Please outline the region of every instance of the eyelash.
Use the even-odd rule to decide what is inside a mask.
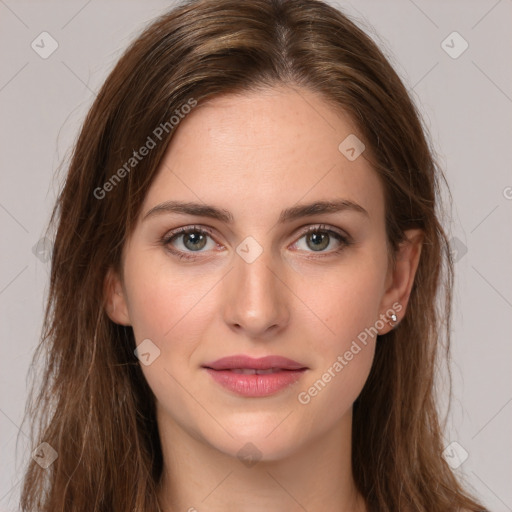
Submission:
[[[179,228],[166,234],[159,242],[168,249],[167,250],[180,259],[190,260],[194,260],[198,257],[189,253],[169,248],[172,241],[182,235],[194,233],[204,235],[208,235],[213,239],[213,231],[209,228],[194,226],[185,227]],[[298,240],[311,233],[327,233],[337,239],[341,244],[339,248],[325,253],[319,252],[317,256],[309,257],[312,258],[319,258],[331,256],[340,253],[347,247],[353,244],[352,240],[338,232],[324,225],[317,225],[315,226],[311,226],[307,229],[301,232]],[[202,251],[196,251],[199,253]]]

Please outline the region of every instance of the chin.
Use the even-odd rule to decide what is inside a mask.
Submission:
[[[233,438],[226,434],[220,438],[214,439],[205,439],[209,444],[218,450],[231,457],[239,458],[241,462],[248,461],[247,467],[250,467],[251,461],[275,461],[287,458],[297,450],[304,440],[293,437],[288,430],[279,425],[283,418],[278,421],[264,421],[258,422],[253,416],[253,423],[243,425],[229,424],[224,424],[227,431],[233,435]]]

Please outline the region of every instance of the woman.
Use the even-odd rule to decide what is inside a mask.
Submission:
[[[476,511],[484,508],[462,488],[441,454],[444,449],[433,389],[439,347],[449,346],[452,264],[447,238],[439,221],[439,185],[444,176],[436,165],[417,112],[399,78],[373,42],[338,10],[315,0],[203,0],[184,3],[155,21],[128,49],[106,81],[84,123],[52,219],[56,232],[45,327],[38,355],[47,354],[44,379],[33,401],[35,452],[25,476],[21,504],[23,511],[282,511]]]

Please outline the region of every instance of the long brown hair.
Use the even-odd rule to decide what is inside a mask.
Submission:
[[[394,330],[379,338],[371,373],[353,408],[353,475],[370,511],[393,512],[400,510],[443,512],[483,508],[461,485],[443,458],[442,430],[436,405],[435,379],[439,356],[446,362],[449,350],[453,268],[447,237],[440,222],[440,185],[446,181],[433,155],[421,118],[404,85],[374,42],[339,10],[317,0],[194,0],[180,4],[153,22],[128,48],[106,80],[84,122],[72,154],[67,177],[52,214],[49,229],[55,229],[49,293],[42,335],[32,366],[44,368],[40,382],[34,385],[25,416],[31,420],[34,447],[46,441],[59,456],[46,470],[30,459],[24,478],[21,502],[22,511],[67,512],[152,512],[160,509],[156,492],[163,464],[153,397],[133,352],[135,345],[132,329],[112,323],[105,312],[104,281],[109,267],[120,270],[120,253],[134,226],[144,198],[168,144],[188,106],[224,93],[238,93],[279,84],[308,88],[351,116],[363,135],[373,167],[385,186],[386,226],[390,250],[394,253],[408,228],[421,228],[426,236],[406,315]],[[133,150],[149,144],[148,136],[155,143],[146,156],[134,162]]]

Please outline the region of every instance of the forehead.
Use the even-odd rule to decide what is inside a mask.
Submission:
[[[150,208],[159,202],[175,199],[207,203],[232,211],[236,221],[238,217],[267,218],[273,221],[282,209],[297,203],[343,198],[362,204],[374,219],[384,218],[384,200],[381,182],[363,154],[351,162],[338,148],[347,137],[363,137],[348,115],[336,110],[320,96],[306,89],[284,86],[243,94],[220,96],[194,108],[179,124],[161,162],[159,171],[146,197],[144,209]]]

